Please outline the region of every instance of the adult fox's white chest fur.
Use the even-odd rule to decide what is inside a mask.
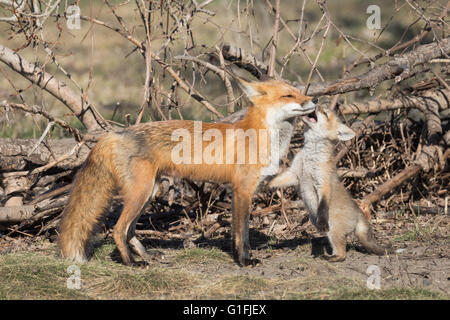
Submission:
[[[369,252],[380,255],[385,254],[385,249],[377,245],[374,241],[369,223],[360,209],[353,200],[339,180],[333,157],[334,144],[339,140],[344,141],[352,139],[355,134],[351,129],[341,123],[333,111],[317,108],[314,112],[301,118],[306,123],[304,147],[295,157],[290,168],[273,179],[269,185],[275,187],[297,186],[301,197],[310,215],[310,221],[320,232],[328,231],[328,236],[333,252],[333,256],[329,257],[329,261],[341,261],[345,259],[346,251],[346,236],[354,231],[361,242]]]

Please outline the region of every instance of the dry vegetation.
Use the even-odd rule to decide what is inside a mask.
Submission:
[[[449,173],[450,117],[448,0],[426,0],[373,1],[381,10],[381,29],[369,30],[366,25],[367,3],[360,1],[122,1],[81,1],[81,29],[67,29],[66,3],[62,1],[24,1],[25,6],[12,11],[10,1],[0,0],[0,137],[0,279],[0,298],[221,298],[274,298],[278,299],[377,298],[448,298],[450,293]],[[336,265],[311,257],[311,240],[319,236],[309,223],[301,201],[292,189],[274,192],[261,188],[254,198],[251,226],[251,239],[254,255],[263,262],[254,268],[238,268],[228,254],[231,210],[229,186],[166,178],[155,201],[147,206],[138,226],[138,233],[146,245],[164,250],[167,260],[132,269],[121,265],[111,240],[111,231],[121,209],[120,199],[116,198],[109,209],[92,262],[82,267],[83,287],[81,291],[68,290],[65,285],[67,263],[56,259],[55,248],[56,230],[73,176],[98,138],[106,131],[113,131],[140,122],[182,118],[209,121],[235,121],[245,110],[245,104],[233,78],[237,75],[249,79],[270,76],[286,80],[318,97],[323,105],[339,104],[340,115],[359,133],[349,144],[338,144],[336,158],[344,183],[372,221],[379,241],[393,243],[396,249],[406,249],[398,255],[380,258],[357,252],[358,246],[352,242],[347,261]],[[366,269],[371,263],[382,267],[382,291],[370,291],[365,288]],[[288,164],[304,139],[300,121],[284,166]]]

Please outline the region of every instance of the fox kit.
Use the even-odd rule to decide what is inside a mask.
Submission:
[[[147,123],[130,127],[119,133],[109,133],[101,139],[91,151],[82,169],[77,174],[60,226],[60,234],[59,243],[62,257],[78,262],[85,262],[90,252],[90,238],[114,190],[118,190],[122,196],[124,204],[122,212],[114,230],[113,236],[123,262],[128,265],[134,262],[129,247],[146,261],[151,256],[135,236],[135,226],[144,205],[157,191],[159,176],[164,175],[176,175],[182,178],[213,181],[219,183],[231,183],[233,188],[232,244],[234,257],[242,266],[250,263],[248,231],[248,221],[252,195],[264,176],[263,169],[267,167],[267,163],[259,159],[255,162],[247,161],[236,161],[240,152],[246,153],[245,160],[249,159],[250,142],[245,142],[244,147],[236,148],[234,142],[230,145],[224,141],[215,140],[224,150],[214,153],[215,157],[221,152],[230,156],[231,162],[221,163],[200,163],[195,154],[204,154],[210,146],[196,145],[195,136],[200,134],[200,141],[211,141],[211,135],[206,139],[206,132],[225,135],[230,130],[244,131],[253,130],[283,131],[285,136],[280,144],[278,156],[274,161],[278,165],[280,158],[286,153],[292,131],[288,120],[296,116],[310,113],[315,107],[315,99],[304,95],[297,89],[283,82],[271,80],[263,82],[241,82],[241,86],[251,103],[245,116],[236,123],[202,123],[186,120],[175,120]],[[189,160],[184,162],[174,161],[173,153],[179,146],[177,139],[173,139],[175,132],[186,132],[195,138],[187,143],[188,149],[194,149],[194,155],[183,152],[183,158]]]
[[[346,236],[354,230],[357,237],[369,252],[379,255],[385,255],[385,249],[375,244],[370,226],[364,214],[353,200],[339,180],[333,157],[333,147],[336,141],[346,141],[352,139],[355,135],[352,130],[340,122],[336,114],[331,110],[327,110],[318,107],[313,113],[301,117],[306,126],[304,134],[304,146],[294,159],[290,168],[276,177],[269,183],[269,187],[285,187],[294,185],[298,186],[300,195],[310,215],[310,221],[321,232],[328,231],[328,238],[334,254],[326,259],[333,261],[344,261],[346,254]]]

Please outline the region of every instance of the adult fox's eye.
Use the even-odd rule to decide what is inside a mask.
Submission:
[[[294,96],[290,94],[289,95],[285,95],[281,97],[283,98],[294,98]]]

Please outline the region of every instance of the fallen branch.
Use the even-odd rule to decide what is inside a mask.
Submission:
[[[370,206],[376,202],[380,201],[385,195],[392,191],[396,188],[401,185],[407,180],[415,176],[422,171],[422,167],[416,164],[407,168],[397,175],[377,188],[377,189],[365,197],[360,201],[359,205],[361,209],[369,220],[371,219],[370,212]]]
[[[29,62],[17,53],[6,47],[0,45],[0,61],[4,63],[13,70],[21,75],[36,85],[48,92],[63,103],[67,107],[71,110],[89,131],[94,131],[104,129],[108,126],[100,114],[99,114],[93,110],[92,106],[87,106],[83,104],[83,97],[75,92],[63,82],[58,80],[52,75],[45,72],[36,65]]]
[[[62,139],[49,139],[46,145],[40,144],[32,154],[28,155],[29,151],[33,148],[37,140],[35,139],[23,139],[1,138],[0,141],[0,172],[21,171],[28,167],[34,167],[43,166],[69,153],[72,154],[64,160],[57,163],[56,168],[63,170],[69,170],[81,165],[88,155],[90,148],[85,144],[81,146],[77,152],[70,153],[77,144],[77,140],[68,138]]]
[[[224,58],[229,61],[235,63],[235,65],[249,72],[258,79],[263,78],[263,75],[266,75],[268,71],[268,66],[254,57],[254,56],[248,53],[244,50],[242,48],[236,47],[230,44],[225,44],[222,48],[222,53]]]
[[[0,207],[0,223],[8,223],[19,222],[30,219],[33,215],[34,214],[35,206],[31,205],[26,205],[28,206],[18,206],[4,207]]]
[[[384,111],[389,111],[404,108],[415,108],[425,112],[430,109],[431,105],[437,104],[441,110],[450,108],[450,90],[444,89],[433,89],[435,90],[430,90],[423,93],[419,96],[406,96],[396,99],[379,99],[361,103],[357,102],[340,106],[339,109],[340,113],[346,114],[378,113]]]
[[[332,95],[365,89],[374,88],[382,82],[396,78],[397,82],[406,78],[412,74],[415,67],[422,64],[450,53],[450,38],[448,37],[439,41],[419,46],[415,49],[401,55],[393,57],[387,62],[383,64],[375,66],[370,70],[360,75],[344,79],[340,79],[332,82],[315,83],[311,83],[308,90],[308,94],[313,96]],[[263,74],[267,74],[268,67],[257,59],[240,48],[228,44],[223,47],[222,51],[225,59],[232,62],[235,62],[237,66],[246,70],[259,79],[263,78]],[[303,91],[304,85],[297,84],[296,86]]]

